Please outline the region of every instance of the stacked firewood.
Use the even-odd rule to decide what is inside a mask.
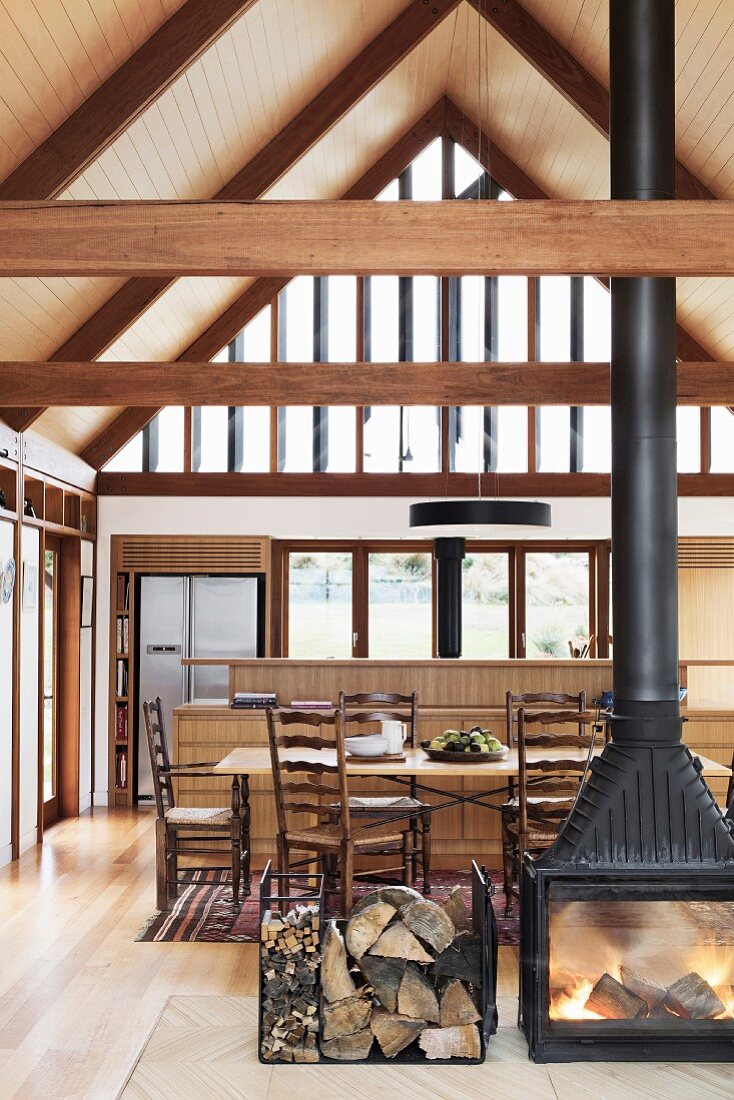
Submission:
[[[442,906],[405,887],[382,887],[362,900],[355,908],[343,935],[333,921],[325,928],[321,968],[321,1052],[326,1058],[344,1061],[367,1059],[375,1043],[390,1060],[415,1042],[428,1059],[479,1058],[481,1053],[478,1002],[481,986],[481,938],[469,931],[467,913],[458,888]]]
[[[726,1007],[712,986],[698,973],[690,972],[667,987],[661,986],[636,970],[623,965],[620,969],[621,982],[608,973],[604,973],[594,986],[586,1002],[586,1008],[607,1019],[634,1019],[675,1017],[692,1020],[713,1019],[726,1013]]]
[[[319,939],[319,916],[316,908],[297,906],[282,918],[270,911],[266,912],[261,924],[261,964],[262,1002],[261,1053],[264,1060],[297,1063],[318,1062],[317,1036],[319,1029],[318,996],[318,972],[320,960]]]

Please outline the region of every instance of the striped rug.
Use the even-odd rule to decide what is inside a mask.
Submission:
[[[152,914],[135,939],[145,942],[199,942],[232,943],[255,942],[259,937],[259,882],[257,873],[253,874],[253,892],[238,909],[233,905],[231,888],[226,871],[196,872],[179,894],[170,912]],[[453,887],[460,884],[467,907],[471,909],[471,880],[469,871],[444,871],[431,873],[432,899],[440,902],[446,898]],[[519,944],[519,927],[517,917],[508,920],[504,918],[505,902],[500,873],[492,872],[492,879],[496,889],[493,904],[497,920],[500,945],[513,946]],[[356,899],[372,891],[380,884],[376,881],[359,881],[354,890]],[[327,915],[339,915],[330,912],[327,905]]]

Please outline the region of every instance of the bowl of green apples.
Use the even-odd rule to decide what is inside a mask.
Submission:
[[[476,764],[501,760],[508,754],[509,748],[492,735],[491,731],[474,725],[469,731],[449,729],[432,741],[422,741],[421,746],[429,758],[437,760]]]

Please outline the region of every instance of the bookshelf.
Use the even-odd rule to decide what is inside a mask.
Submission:
[[[132,805],[132,770],[135,754],[133,708],[134,646],[132,599],[133,573],[117,567],[117,563],[113,563],[110,653],[114,655],[111,661],[111,726],[113,751],[110,755],[110,769],[109,786],[112,806]]]

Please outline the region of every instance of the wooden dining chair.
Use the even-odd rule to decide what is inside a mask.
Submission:
[[[155,701],[143,701],[143,712],[151,763],[156,809],[156,904],[160,912],[169,909],[180,885],[178,861],[180,856],[229,855],[231,863],[231,877],[234,903],[240,905],[240,882],[246,897],[250,892],[250,858],[249,825],[246,815],[238,821],[233,818],[230,810],[220,807],[180,807],[176,805],[173,779],[210,777],[216,774],[209,770],[216,762],[172,764],[169,756],[161,700],[159,696]],[[221,870],[221,866],[192,866],[188,864],[180,872],[190,878],[191,872]]]
[[[588,770],[595,744],[595,734],[592,720],[588,717],[580,719],[578,710],[553,710],[529,713],[522,706],[517,713],[518,786],[517,791],[518,813],[506,823],[507,849],[505,853],[505,877],[506,917],[513,915],[515,890],[525,852],[536,858],[553,843],[560,827],[569,815]],[[589,732],[580,733],[576,730],[558,731],[557,726],[579,726],[580,722]],[[546,750],[545,755],[535,755],[530,760],[527,753],[534,750]],[[584,756],[574,758],[572,751],[584,750]],[[539,727],[538,732],[533,732],[533,727]],[[564,755],[563,749],[572,750]]]
[[[411,869],[411,833],[409,825],[392,829],[390,833],[377,835],[372,828],[353,829],[349,805],[344,728],[341,710],[328,714],[300,711],[267,709],[267,719],[278,828],[277,842],[279,869],[285,875],[283,891],[287,898],[292,852],[316,853],[325,864],[328,857],[335,857],[341,879],[341,914],[348,918],[352,908],[353,880],[359,875],[354,866],[355,856],[383,855],[388,851],[401,853],[400,866],[379,869],[383,873],[401,870],[404,884],[409,885]],[[341,805],[337,820],[332,820],[328,808],[338,801]],[[333,737],[323,737],[324,728],[333,730]],[[290,726],[300,727],[299,732],[290,732]]]
[[[512,749],[516,743],[517,709],[521,706],[534,706],[551,704],[555,707],[576,707],[580,713],[586,711],[586,692],[582,690],[577,695],[573,694],[543,692],[514,694],[509,689],[506,694],[506,744]],[[508,885],[511,881],[511,855],[514,841],[507,828],[512,821],[517,819],[519,811],[519,802],[514,782],[510,780],[508,787],[508,797],[501,808],[502,825],[503,868],[506,902],[506,916],[511,916],[512,903]],[[579,724],[579,734],[583,734],[584,726]]]
[[[421,866],[423,894],[429,895],[431,891],[430,878],[431,846],[431,806],[417,798],[417,781],[415,776],[410,776],[408,795],[350,795],[350,813],[353,818],[396,818],[405,820],[407,811],[416,811],[409,819],[412,841],[411,874],[414,885],[418,858]],[[407,723],[408,733],[405,744],[412,749],[417,745],[418,692],[413,692],[409,695],[382,692],[349,694],[339,691],[339,706],[345,726],[345,737],[373,731],[348,728],[353,725],[358,727],[385,721],[398,721]],[[354,707],[379,709],[354,710]]]

